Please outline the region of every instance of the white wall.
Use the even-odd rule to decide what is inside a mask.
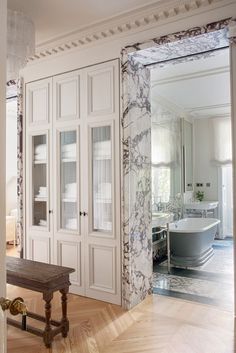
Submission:
[[[217,167],[213,165],[211,161],[212,155],[212,137],[209,119],[195,119],[193,123],[194,131],[193,145],[194,147],[194,189],[195,191],[199,190],[204,191],[205,195],[204,200],[218,200],[218,172]],[[195,183],[203,183],[203,187],[197,188]],[[210,187],[206,187],[206,183],[210,183]]]
[[[7,103],[7,108],[6,131],[6,214],[8,215],[11,210],[17,208],[17,113],[16,108],[17,110],[17,105],[16,101]]]

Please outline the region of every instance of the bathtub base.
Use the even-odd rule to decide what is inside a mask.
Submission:
[[[195,256],[186,257],[184,256],[179,256],[171,255],[171,264],[176,266],[185,267],[196,267],[200,266],[204,264],[214,255],[214,251],[212,247],[211,247],[199,255]]]

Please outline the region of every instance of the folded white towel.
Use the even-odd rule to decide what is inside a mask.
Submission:
[[[109,155],[110,157],[111,153],[111,141],[101,141],[103,142],[99,142],[95,143],[93,147],[94,155],[104,155],[108,156]]]
[[[45,153],[41,153],[37,154],[34,155],[34,159],[35,161],[46,160],[47,156],[46,151]]]
[[[37,153],[38,153],[46,151],[46,149],[47,145],[45,144],[39,144],[41,145],[36,145],[34,150],[36,154]]]
[[[67,192],[68,193],[63,193],[63,199],[68,199],[68,201],[76,201],[77,197],[76,198],[76,193],[72,193],[71,191],[71,193]]]
[[[46,198],[47,196],[47,187],[41,186],[40,185],[38,192],[39,193],[35,196],[38,198]]]
[[[75,218],[69,218],[71,219],[67,219],[65,227],[69,229],[77,229],[77,219]]]
[[[72,152],[63,152],[61,156],[63,160],[64,159],[71,159],[75,160],[76,158],[76,153]]]
[[[41,226],[47,226],[47,221],[45,220],[40,219],[39,224]]]
[[[69,183],[65,185],[65,192],[68,193],[69,191],[69,193],[73,192],[71,193],[76,193],[77,187],[77,183]]]
[[[72,144],[68,144],[62,145],[62,149],[61,147],[62,152],[69,152],[76,151],[76,144],[74,143]]]

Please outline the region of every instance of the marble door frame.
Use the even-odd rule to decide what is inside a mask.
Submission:
[[[20,78],[16,80],[11,80],[7,82],[7,98],[11,98],[12,94],[14,94],[13,99],[17,99],[17,204],[16,237],[16,242],[18,246],[20,257],[23,257],[23,246],[24,242],[23,233],[24,222],[23,215],[23,78]]]
[[[121,118],[122,150],[122,228],[123,250],[122,273],[122,304],[125,309],[130,309],[144,299],[148,294],[152,293],[152,246],[151,223],[151,128],[150,77],[146,65],[163,65],[166,60],[175,59],[179,62],[193,60],[190,55],[194,54],[194,60],[203,56],[207,57],[213,55],[212,49],[222,48],[236,42],[234,38],[229,40],[227,36],[229,26],[236,21],[232,19],[225,19],[217,22],[152,39],[148,41],[127,46],[121,50],[122,114]]]

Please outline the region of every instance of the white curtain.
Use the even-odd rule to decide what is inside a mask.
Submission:
[[[213,162],[217,163],[218,164],[227,164],[232,163],[232,150],[231,127],[231,119],[229,118],[213,118],[212,120],[211,118],[211,123],[213,138],[213,145],[212,158]]]
[[[171,123],[159,124],[153,124],[152,129],[152,164],[158,167],[170,167],[175,165],[179,163],[179,159],[178,142],[179,138],[178,133],[176,130],[176,123],[170,122]]]

